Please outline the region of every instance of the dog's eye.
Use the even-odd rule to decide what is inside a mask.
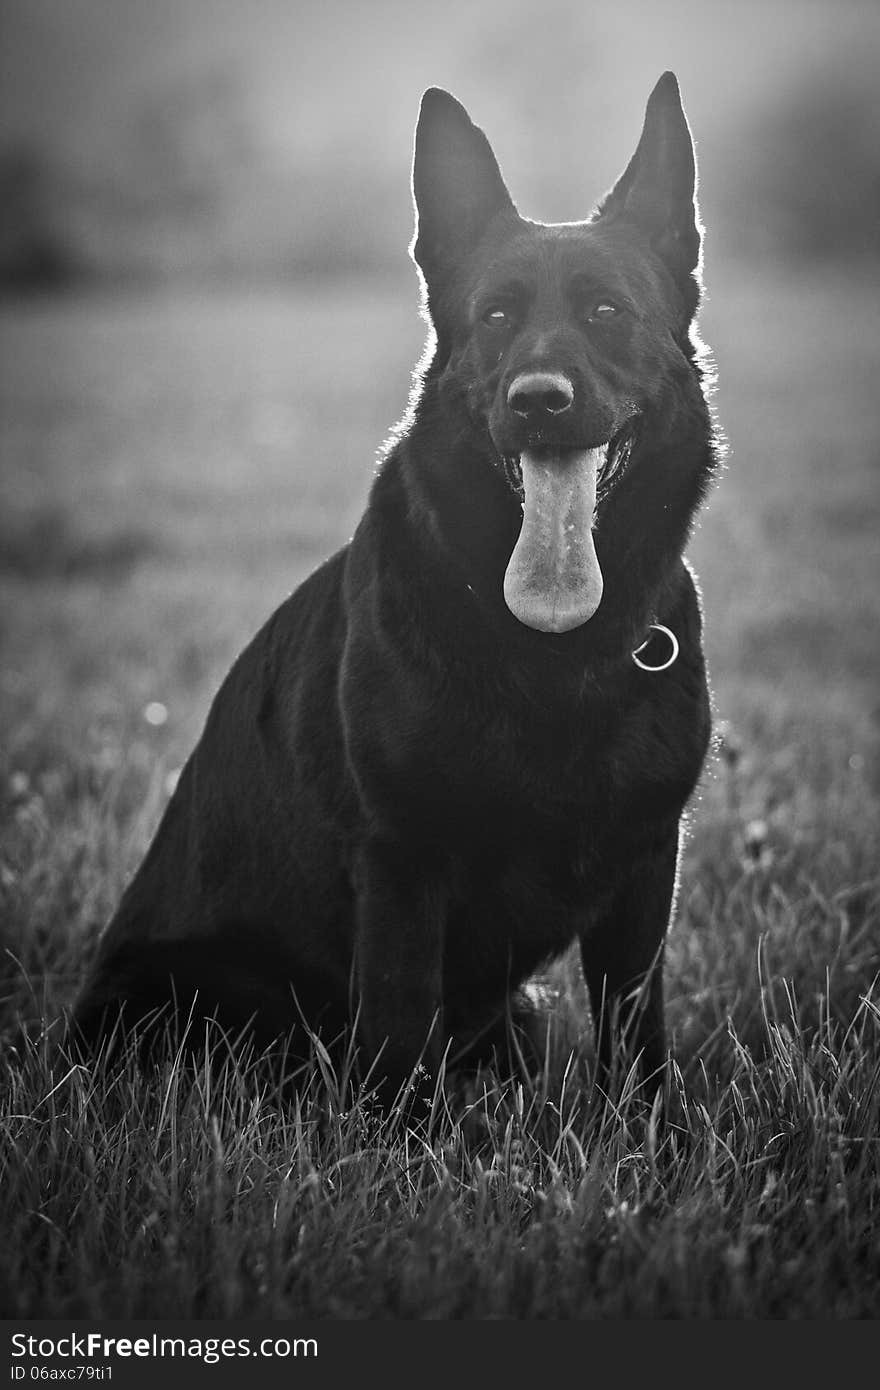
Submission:
[[[483,322],[491,327],[500,328],[509,327],[512,317],[508,310],[500,306],[492,306],[483,313]]]

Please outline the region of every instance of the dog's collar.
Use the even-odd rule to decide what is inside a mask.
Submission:
[[[672,631],[664,625],[657,623],[652,623],[649,627],[648,635],[640,646],[631,653],[632,659],[641,670],[651,673],[661,672],[672,666],[678,657],[680,648],[678,640]],[[655,633],[662,634],[667,644],[667,650],[664,658],[659,664],[651,665],[640,659],[640,653],[644,652],[653,642]]]

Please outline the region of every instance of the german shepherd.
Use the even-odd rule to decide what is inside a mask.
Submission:
[[[278,609],[231,668],[144,859],[100,943],[95,964],[73,1012],[78,1034],[94,1042],[120,1014],[130,1024],[165,1005],[273,1040],[301,1023],[334,1037],[358,1018],[357,1042],[392,1087],[487,1031],[528,976],[578,940],[603,1067],[608,1068],[622,1028],[650,1074],[666,1060],[661,959],[677,881],[680,816],[700,774],[711,730],[699,601],[682,549],[718,460],[692,323],[698,303],[701,241],[692,140],[671,72],[652,91],[638,148],[619,180],[586,222],[545,225],[518,215],[486,137],[449,93],[426,91],[417,124],[412,182],[418,227],[410,250],[420,272],[431,338],[407,415],[385,455],[356,534]]]

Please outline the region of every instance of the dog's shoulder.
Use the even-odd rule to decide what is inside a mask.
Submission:
[[[644,674],[642,678],[645,686],[656,699],[656,709],[662,713],[663,744],[675,750],[676,776],[695,782],[708,749],[711,733],[711,699],[703,639],[703,615],[702,598],[696,574],[688,562],[682,558],[673,572],[666,602],[662,606],[660,620],[673,636],[676,647],[675,658],[667,670]],[[660,656],[665,659],[665,649]]]

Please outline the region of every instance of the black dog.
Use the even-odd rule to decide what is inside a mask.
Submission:
[[[544,226],[518,216],[486,138],[448,93],[428,90],[418,120],[413,178],[418,230],[413,245],[436,341],[409,415],[384,459],[356,536],[280,607],[229,672],[148,852],[105,935],[74,1017],[80,1033],[94,1039],[121,1007],[128,1022],[169,1001],[270,1040],[304,1018],[327,1037],[360,1016],[359,1038],[392,1084],[483,1032],[526,976],[578,939],[604,1064],[613,1048],[612,1018],[625,1022],[640,995],[630,1037],[649,1073],[665,1061],[661,956],[676,885],[680,815],[700,773],[710,726],[698,599],[681,551],[717,460],[691,324],[697,306],[700,242],[692,142],[672,73],[653,90],[636,155],[588,222]]]

